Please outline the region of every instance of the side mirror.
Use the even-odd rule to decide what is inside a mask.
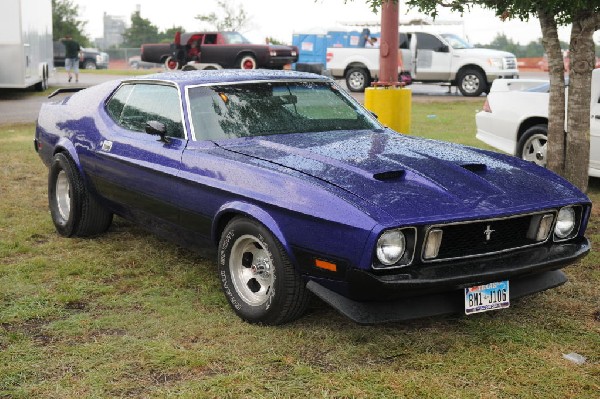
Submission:
[[[166,127],[164,123],[158,121],[152,120],[154,121],[148,121],[145,126],[145,132],[152,135],[156,135],[160,136],[159,142],[160,141],[165,143],[169,143],[170,141],[168,137],[166,137]]]
[[[442,44],[438,50],[438,52],[447,53],[449,52],[449,46],[444,44],[443,45]]]

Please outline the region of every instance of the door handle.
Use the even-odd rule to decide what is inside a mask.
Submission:
[[[600,115],[592,115],[590,116],[594,119],[596,119],[600,120]]]

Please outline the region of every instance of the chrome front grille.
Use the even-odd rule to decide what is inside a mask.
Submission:
[[[505,57],[504,60],[504,69],[517,69],[517,61],[515,57]]]

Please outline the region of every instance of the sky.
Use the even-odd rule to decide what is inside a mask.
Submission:
[[[268,36],[286,43],[291,43],[293,33],[317,33],[339,28],[344,23],[351,22],[359,24],[353,29],[361,30],[360,22],[379,22],[381,16],[372,12],[363,0],[351,0],[345,4],[344,0],[228,0],[234,4],[241,4],[250,18],[250,23],[242,32],[251,42],[263,43]],[[74,0],[74,4],[79,6],[81,20],[87,21],[86,34],[92,39],[103,36],[103,14],[122,16],[129,22],[130,16],[139,5],[142,17],[148,19],[162,30],[181,24],[187,31],[213,29],[194,18],[197,14],[220,13],[216,0],[102,0],[98,1]],[[541,31],[538,20],[532,20],[528,22],[510,21],[503,22],[491,11],[478,8],[463,16],[442,9],[436,21],[439,23],[449,21],[454,24],[436,28],[441,32],[445,31],[462,35],[473,43],[485,44],[491,42],[499,33],[503,33],[514,41],[522,44],[526,44],[541,37]],[[407,8],[402,0],[400,4],[400,23],[425,16]],[[570,28],[559,28],[559,38],[568,43]],[[595,34],[596,43],[600,43],[600,33]],[[377,27],[370,30],[377,31]]]

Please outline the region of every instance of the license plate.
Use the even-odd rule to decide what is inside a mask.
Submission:
[[[489,284],[465,288],[465,311],[466,315],[510,307],[509,286],[509,281],[500,281],[502,282],[489,283]]]

